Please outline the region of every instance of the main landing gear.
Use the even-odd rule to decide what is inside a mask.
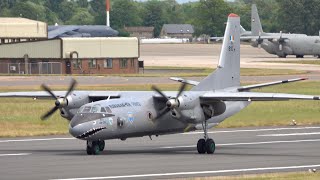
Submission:
[[[212,138],[211,140],[208,136],[207,129],[207,121],[203,122],[202,124],[204,132],[204,137],[203,139],[199,139],[197,145],[197,150],[199,154],[205,154],[205,153],[209,154],[213,154],[215,151],[215,143]]]
[[[105,147],[105,141],[101,140],[97,141],[87,141],[87,145],[86,150],[88,155],[99,155],[101,151],[103,151]]]

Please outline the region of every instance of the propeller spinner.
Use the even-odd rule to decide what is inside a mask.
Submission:
[[[46,113],[45,114],[41,116],[41,120],[45,120],[47,119],[54,113],[59,109],[68,105],[67,97],[72,93],[75,88],[77,84],[76,80],[72,79],[72,81],[66,94],[63,98],[56,96],[50,88],[44,84],[41,85],[41,88],[45,91],[49,93],[56,101],[55,102],[55,106]]]
[[[161,110],[159,112],[156,118],[155,116],[155,119],[157,119],[168,113],[170,110],[174,116],[179,119],[181,116],[180,110],[178,108],[180,104],[179,100],[178,99],[182,94],[185,91],[187,83],[182,83],[182,85],[180,87],[177,95],[176,98],[171,98],[169,99],[160,89],[155,86],[152,86],[152,89],[158,93],[162,97],[167,101],[166,103],[166,107],[165,107]]]

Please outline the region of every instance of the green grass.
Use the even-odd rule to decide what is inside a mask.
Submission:
[[[293,172],[295,173],[270,173],[266,174],[250,175],[231,176],[211,177],[205,177],[191,178],[187,178],[187,180],[316,180],[320,179],[320,173],[299,172],[298,172]]]
[[[54,101],[46,100],[39,100],[12,98],[2,98],[0,105],[0,125],[1,129],[0,133],[0,137],[32,136],[39,135],[43,135],[64,134],[68,133],[68,122],[60,117],[59,113],[54,114],[54,116],[47,121],[41,121],[39,117],[54,105]],[[237,127],[262,126],[289,125],[294,118],[297,121],[299,125],[305,125],[320,124],[320,101],[284,101],[282,102],[254,102],[247,108],[242,111],[238,114],[226,120],[218,126],[221,127]],[[320,95],[320,82],[298,82],[296,83],[288,84],[264,88],[262,92],[275,92],[309,94]],[[107,86],[81,86],[76,89],[80,90],[82,89],[99,90],[109,90],[113,91],[118,90],[150,90],[152,84],[148,84],[144,86],[129,85]],[[179,84],[160,84],[159,87],[164,90],[176,90],[179,88]],[[0,91],[26,91],[24,87],[0,87]],[[53,86],[52,89],[59,90],[65,90],[65,87],[59,86]],[[29,87],[28,90],[40,90],[37,88]]]
[[[285,101],[263,102],[254,102],[246,108],[236,115],[229,118],[219,125],[219,127],[236,127],[259,126],[270,126],[289,125],[293,119],[300,125],[307,125],[320,124],[320,101],[303,101],[293,100],[291,101]],[[300,82],[263,88],[260,90],[256,90],[256,92],[275,92],[288,93],[299,94],[316,95],[320,95],[320,82],[309,82]]]
[[[108,76],[129,77],[177,77],[175,76],[182,77],[202,77],[206,76],[214,71],[214,69],[212,68],[204,68],[182,67],[161,67],[152,66],[144,68],[147,70],[159,70],[168,71],[164,73],[156,73],[134,74],[74,74],[71,76]],[[281,75],[307,74],[308,72],[309,71],[298,70],[294,70],[272,69],[266,69],[246,68],[242,68],[241,71],[241,75],[246,76],[260,76]],[[30,75],[10,74],[0,74],[0,76],[38,76],[38,74],[34,75]],[[60,74],[48,75],[44,74],[43,76],[61,76]],[[181,70],[184,72],[179,72],[179,70]],[[69,76],[67,75],[62,75],[65,76]],[[196,72],[191,72],[194,71]]]
[[[307,64],[316,65],[320,65],[320,59],[318,60],[305,60],[289,61],[284,60],[282,61],[266,61],[264,62],[273,63],[286,63],[301,64]]]

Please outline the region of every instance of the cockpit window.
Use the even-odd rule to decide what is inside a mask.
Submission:
[[[106,111],[104,107],[101,107],[101,113],[106,113]]]
[[[89,113],[91,109],[91,106],[85,106],[83,110],[82,109],[82,113]]]
[[[112,113],[111,109],[109,107],[105,107],[105,108],[108,113]]]
[[[83,106],[79,108],[77,112],[78,113],[82,112],[84,108],[84,106]]]
[[[99,113],[100,109],[101,109],[100,106],[101,105],[94,105],[91,110],[91,113]]]

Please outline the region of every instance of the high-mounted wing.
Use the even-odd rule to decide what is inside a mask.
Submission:
[[[0,98],[7,98],[11,97],[16,98],[26,98],[45,99],[52,99],[52,96],[48,93],[44,91],[31,91],[29,92],[10,92],[0,93]],[[87,96],[93,101],[102,100],[110,98],[110,99],[115,98],[120,98],[120,94],[118,92],[104,91],[74,91],[73,94],[83,96]],[[54,94],[58,97],[64,98],[65,94],[66,96],[67,91],[53,91]]]
[[[269,93],[249,92],[210,92],[200,96],[201,101],[206,102],[227,101],[276,101],[297,100],[320,100],[319,96],[304,95],[294,94],[274,93]]]
[[[267,40],[276,42],[280,40],[285,41],[286,41],[290,38],[285,37],[277,36],[272,35],[274,36],[248,36],[240,37],[240,40],[250,40],[255,41],[259,39],[263,40],[265,39]]]
[[[238,88],[238,91],[248,91],[252,89],[254,89],[270,86],[282,84],[294,82],[300,81],[307,80],[307,78],[295,78],[297,79],[292,79],[280,81],[271,82],[267,83],[258,84],[245,86]]]

